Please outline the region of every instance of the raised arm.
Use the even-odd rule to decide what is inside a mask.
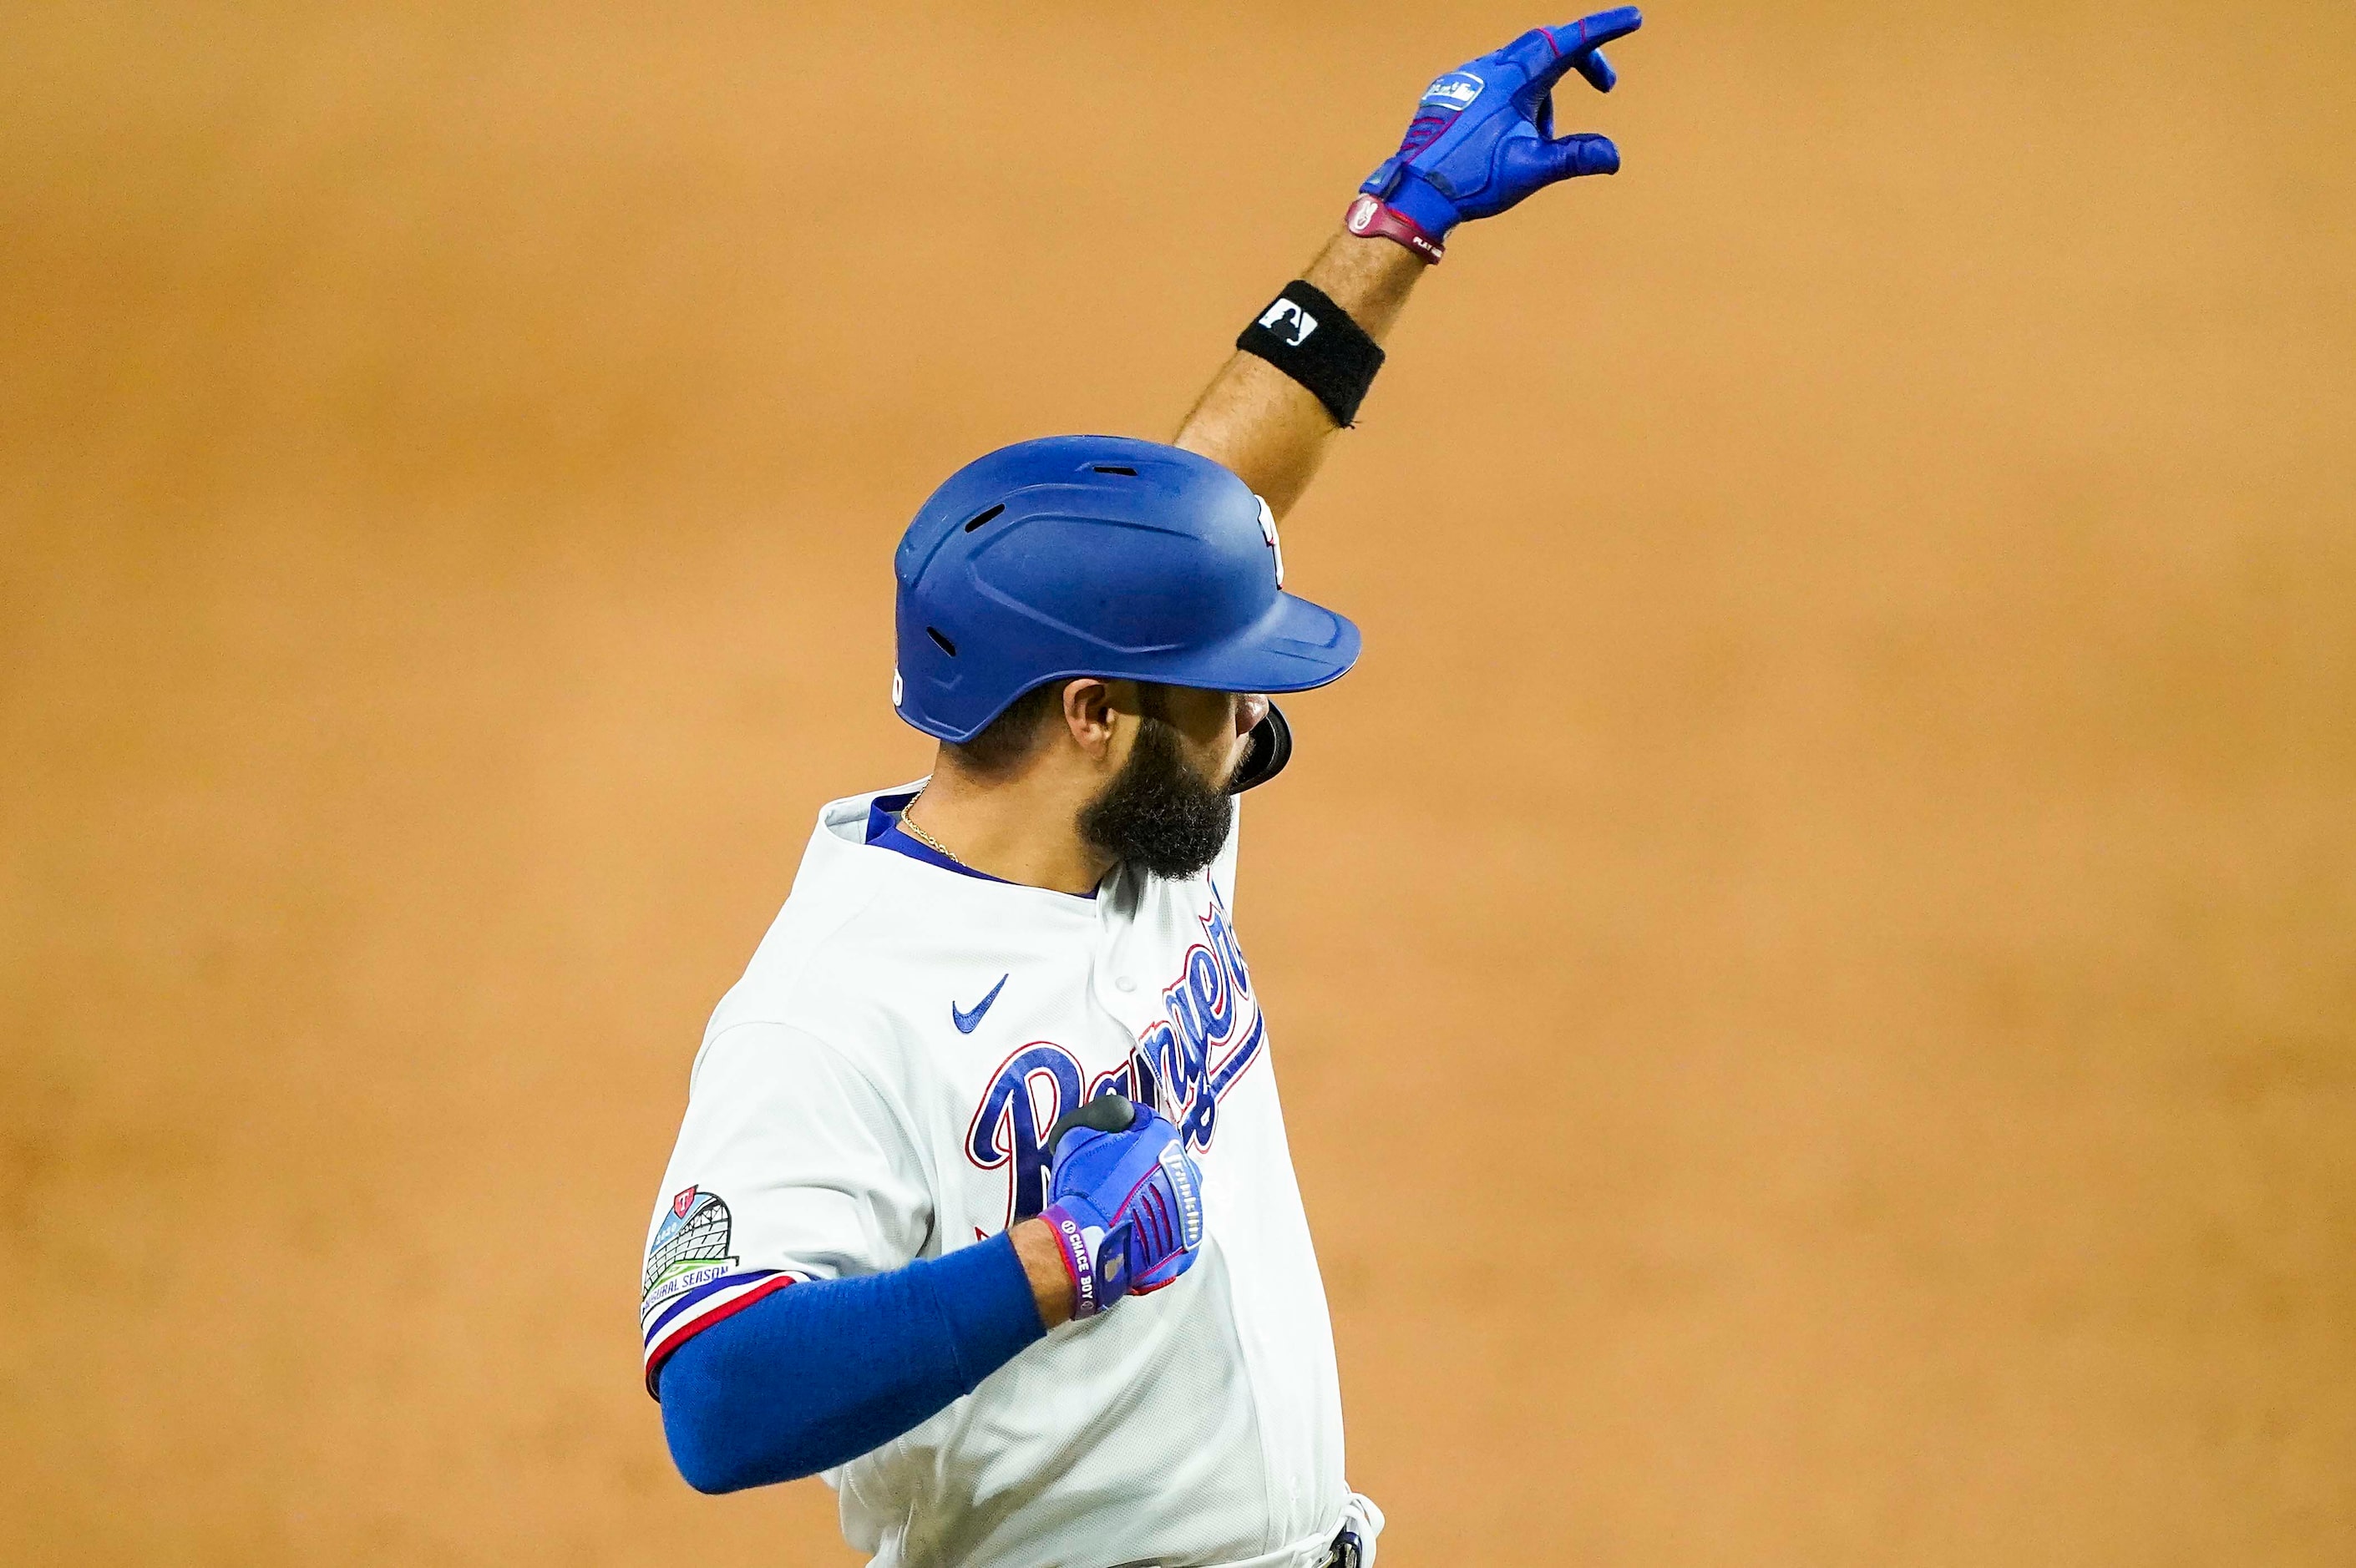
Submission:
[[[1540,27],[1435,80],[1426,91],[1398,152],[1371,175],[1349,207],[1344,229],[1329,241],[1304,275],[1257,317],[1173,437],[1175,444],[1218,461],[1244,478],[1280,518],[1317,473],[1331,436],[1348,422],[1382,358],[1379,347],[1423,271],[1441,259],[1449,234],[1459,223],[1504,212],[1542,187],[1568,178],[1618,171],[1619,152],[1606,136],[1552,134],[1552,90],[1572,69],[1597,91],[1609,91],[1617,77],[1599,49],[1641,26],[1639,10],[1624,6],[1558,27]]]
[[[1323,462],[1330,439],[1342,427],[1309,388],[1256,353],[1238,349],[1215,377],[1184,420],[1173,443],[1218,461],[1248,482],[1280,519],[1306,489]],[[1379,344],[1399,314],[1428,263],[1408,250],[1387,240],[1355,237],[1345,230],[1333,236],[1302,277],[1332,300],[1370,338]]]

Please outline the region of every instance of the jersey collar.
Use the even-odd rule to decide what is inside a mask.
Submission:
[[[921,862],[982,881],[1010,886],[1017,884],[973,869],[931,848],[903,830],[899,819],[921,789],[877,795],[871,803],[863,842],[869,847],[890,849]],[[1097,893],[1093,891],[1084,895],[1069,895],[1093,900]]]

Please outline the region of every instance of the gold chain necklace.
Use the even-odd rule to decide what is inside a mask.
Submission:
[[[920,843],[947,858],[960,867],[967,867],[963,860],[915,821],[910,814],[914,806],[922,797],[922,791],[903,808],[899,826]]]

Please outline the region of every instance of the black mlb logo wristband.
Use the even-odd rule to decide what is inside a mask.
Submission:
[[[1235,347],[1268,361],[1312,393],[1340,427],[1350,426],[1374,377],[1384,362],[1385,353],[1331,297],[1303,280],[1290,282],[1238,336]]]

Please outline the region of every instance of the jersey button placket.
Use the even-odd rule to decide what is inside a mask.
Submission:
[[[1140,932],[1134,918],[1118,920],[1101,919],[1095,961],[1095,1000],[1118,1030],[1120,1060],[1132,1058],[1141,1032],[1151,1020],[1143,1016],[1150,1000],[1134,972]],[[1133,917],[1134,908],[1122,912]]]

